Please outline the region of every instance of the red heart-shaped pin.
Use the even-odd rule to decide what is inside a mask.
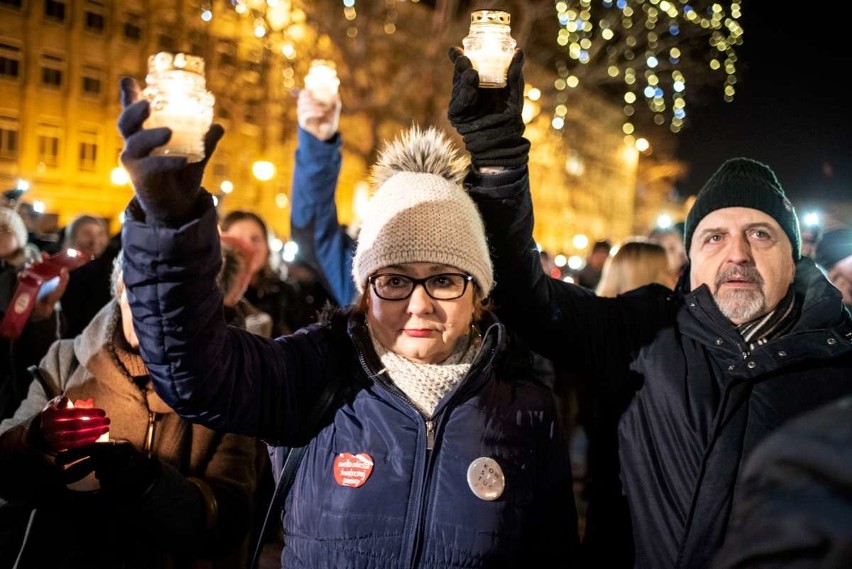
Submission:
[[[342,486],[357,488],[364,484],[371,474],[374,464],[371,456],[366,453],[359,453],[355,455],[345,451],[345,453],[341,453],[335,458],[334,465],[334,476],[337,483]]]

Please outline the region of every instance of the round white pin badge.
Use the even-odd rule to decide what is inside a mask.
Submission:
[[[489,457],[479,457],[469,464],[467,475],[467,481],[472,493],[482,500],[491,501],[495,500],[501,496],[505,488],[505,478],[501,468],[497,461]]]

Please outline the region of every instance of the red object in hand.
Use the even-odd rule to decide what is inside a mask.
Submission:
[[[59,451],[74,448],[96,442],[99,437],[109,431],[110,420],[103,409],[92,407],[92,400],[77,400],[77,405],[72,404],[66,396],[59,396],[49,401],[41,413],[41,431],[51,451]]]
[[[90,252],[73,250],[69,249],[35,262],[20,273],[14,295],[5,308],[5,313],[0,321],[0,336],[7,339],[14,340],[20,336],[35,306],[36,302],[45,298],[61,283],[61,272],[64,268],[68,271],[81,267],[95,257]]]

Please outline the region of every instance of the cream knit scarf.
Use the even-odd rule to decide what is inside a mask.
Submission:
[[[389,350],[381,345],[370,330],[370,336],[373,346],[383,365],[386,372],[395,385],[400,388],[424,416],[431,417],[439,400],[459,383],[469,370],[482,342],[478,332],[472,342],[469,335],[459,340],[454,350],[448,358],[440,364],[425,364],[414,362]]]

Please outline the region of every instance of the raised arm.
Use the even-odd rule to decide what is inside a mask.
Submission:
[[[645,341],[634,324],[656,318],[663,321],[665,293],[636,298],[600,299],[585,289],[550,277],[544,272],[533,235],[534,219],[528,172],[529,142],[523,137],[524,127],[522,116],[524,85],[522,69],[524,58],[522,50],[517,50],[509,68],[506,88],[484,89],[478,86],[478,74],[459,48],[452,48],[449,55],[454,65],[453,89],[448,114],[450,121],[463,138],[473,166],[466,180],[466,186],[483,216],[494,265],[496,287],[492,295],[497,313],[504,322],[525,337],[533,350],[556,361],[569,360],[573,368],[604,370],[613,354],[620,356]]]
[[[320,333],[302,334],[277,342],[225,325],[223,314],[223,296],[215,281],[221,262],[216,214],[211,197],[200,185],[205,166],[223,133],[222,127],[213,124],[205,139],[206,159],[196,163],[186,163],[183,158],[150,155],[152,150],[166,141],[172,132],[167,128],[143,129],[142,125],[149,112],[148,102],[139,98],[138,85],[130,78],[121,81],[123,110],[118,126],[126,141],[121,160],[130,174],[136,194],[128,207],[123,228],[124,277],[141,351],[157,392],[178,414],[213,428],[285,441],[298,427],[299,407],[312,403],[301,398],[314,396],[325,355]]]
[[[298,121],[298,146],[293,176],[291,218],[291,234],[299,246],[302,257],[319,269],[325,285],[339,305],[344,306],[352,302],[357,293],[351,276],[351,263],[354,250],[354,241],[339,222],[335,199],[335,193],[341,166],[341,153],[342,139],[338,129],[341,107],[339,94],[331,107],[313,99],[308,89],[300,91],[297,109]]]

